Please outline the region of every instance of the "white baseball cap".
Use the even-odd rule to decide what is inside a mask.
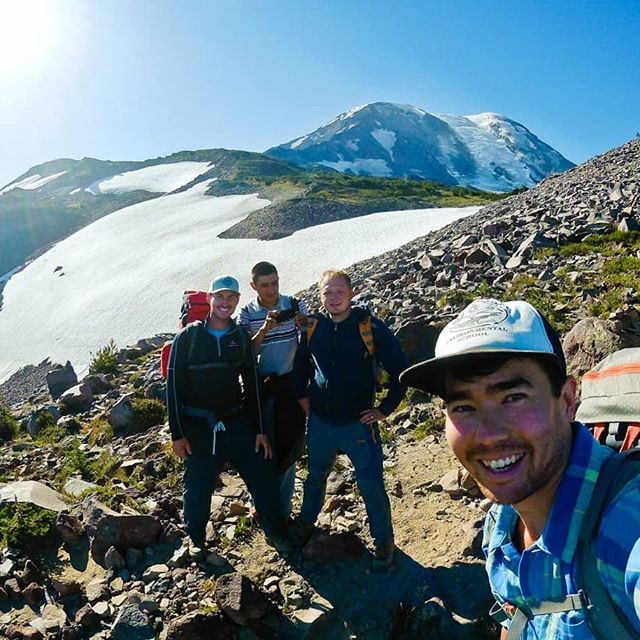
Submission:
[[[501,353],[517,356],[532,355],[547,357],[560,368],[561,372],[566,376],[566,363],[559,338],[556,332],[537,309],[525,301],[500,302],[494,299],[482,298],[474,301],[443,329],[436,342],[435,357],[412,366],[400,374],[400,381],[407,385],[432,393],[440,393],[444,375],[449,367],[473,355]]]

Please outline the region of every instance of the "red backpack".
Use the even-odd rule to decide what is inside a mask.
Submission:
[[[209,312],[209,306],[208,295],[207,291],[187,290],[183,293],[180,318],[178,325],[179,329],[183,328],[189,324],[196,321],[205,319]],[[168,364],[172,341],[166,341],[162,348],[161,355],[161,375],[165,380],[167,377]]]

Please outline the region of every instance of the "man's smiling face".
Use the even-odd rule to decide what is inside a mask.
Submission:
[[[227,322],[234,312],[239,301],[239,294],[230,290],[222,290],[215,293],[211,294],[209,299],[210,305],[210,314],[213,319],[219,322]]]
[[[499,503],[518,505],[525,501],[535,507],[541,499],[550,505],[561,479],[569,457],[572,434],[570,424],[575,410],[575,382],[571,377],[567,379],[558,398],[552,394],[550,382],[542,366],[535,359],[523,357],[510,359],[492,373],[463,380],[446,380],[446,437],[454,453],[479,484],[485,496]]]

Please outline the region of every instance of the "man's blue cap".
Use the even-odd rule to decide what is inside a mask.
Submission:
[[[210,293],[214,293],[225,290],[231,291],[240,294],[239,285],[238,281],[233,277],[229,275],[223,275],[225,276],[220,276],[212,280],[210,287]]]

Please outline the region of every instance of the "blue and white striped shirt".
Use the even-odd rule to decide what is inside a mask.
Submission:
[[[274,374],[283,375],[290,372],[293,366],[299,332],[293,319],[278,324],[265,335],[262,341],[258,358],[258,367],[260,375],[264,377]],[[269,311],[291,309],[292,297],[280,294],[276,307],[270,308],[262,306],[257,298],[242,308],[239,317],[239,324],[247,330],[252,337],[259,331],[263,324]],[[298,300],[301,314],[308,315],[308,310],[304,301]]]

